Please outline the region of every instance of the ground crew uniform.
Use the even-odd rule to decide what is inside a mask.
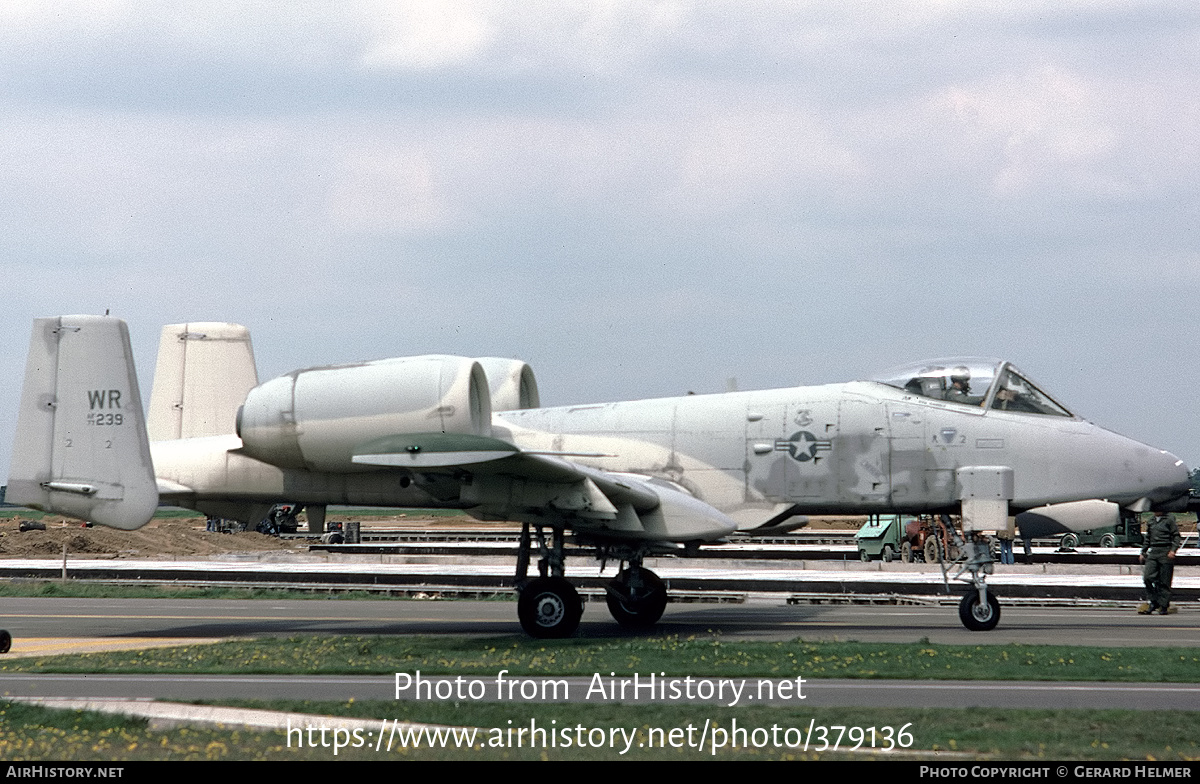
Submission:
[[[1148,597],[1149,606],[1138,611],[1144,613],[1153,613],[1156,609],[1162,614],[1167,614],[1170,603],[1174,561],[1173,556],[1181,545],[1181,536],[1174,516],[1170,514],[1156,514],[1147,527],[1142,549],[1143,569],[1143,577]]]

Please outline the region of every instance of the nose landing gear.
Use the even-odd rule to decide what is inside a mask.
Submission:
[[[1001,614],[1000,605],[994,594],[987,592],[985,584],[982,591],[973,588],[963,598],[959,606],[960,619],[966,628],[973,631],[989,631],[997,625]]]
[[[960,565],[958,572],[953,575],[953,579],[963,579],[971,584],[971,588],[960,602],[959,609],[960,620],[967,629],[974,631],[989,631],[995,628],[999,621],[1001,613],[999,601],[986,585],[986,577],[994,571],[994,562],[988,540],[981,534],[973,533],[965,540],[954,527],[948,515],[941,515],[941,523],[954,544],[953,549],[960,553],[954,561]],[[942,560],[943,577],[949,593],[948,563]]]

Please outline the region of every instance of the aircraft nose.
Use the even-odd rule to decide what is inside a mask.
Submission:
[[[1154,489],[1149,497],[1153,502],[1164,503],[1186,499],[1190,490],[1190,472],[1188,468],[1180,458],[1165,450],[1158,450],[1158,455],[1154,461],[1152,485]]]
[[[1180,458],[1167,451],[1106,430],[1092,455],[1100,483],[1105,489],[1096,496],[1110,500],[1133,509],[1171,509],[1186,504],[1190,486],[1190,471]]]

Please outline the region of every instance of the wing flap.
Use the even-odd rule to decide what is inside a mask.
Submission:
[[[732,533],[737,526],[730,518],[672,482],[642,475],[609,472],[575,462],[562,453],[529,452],[501,439],[468,434],[422,433],[388,436],[370,441],[355,450],[352,460],[356,465],[408,469],[415,474],[456,474],[462,482],[460,500],[485,519],[525,520],[537,524],[560,524],[596,535],[627,539],[680,541],[711,540]]]

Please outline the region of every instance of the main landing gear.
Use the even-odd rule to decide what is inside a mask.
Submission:
[[[640,566],[641,558],[636,558],[636,564],[621,570],[615,579],[607,585],[607,605],[614,619],[623,627],[634,629],[644,629],[653,626],[661,617],[667,604],[667,592],[665,586],[655,573]]]
[[[518,602],[518,616],[523,629],[534,638],[558,638],[570,636],[577,629],[582,613],[582,601],[574,586],[563,577],[539,577],[528,582],[520,591]]]
[[[582,615],[582,601],[576,589],[565,577],[564,532],[562,528],[552,528],[548,543],[542,526],[531,527],[527,522],[523,526],[519,544],[516,573],[516,585],[518,592],[518,618],[525,632],[536,638],[563,638],[575,633]],[[652,627],[661,617],[668,602],[666,586],[654,572],[642,566],[644,551],[638,550],[611,554],[628,563],[607,586],[607,605],[614,619],[624,628],[641,629]],[[539,553],[538,568],[539,576],[531,579],[527,575],[535,542]],[[603,551],[606,558],[610,553]]]

